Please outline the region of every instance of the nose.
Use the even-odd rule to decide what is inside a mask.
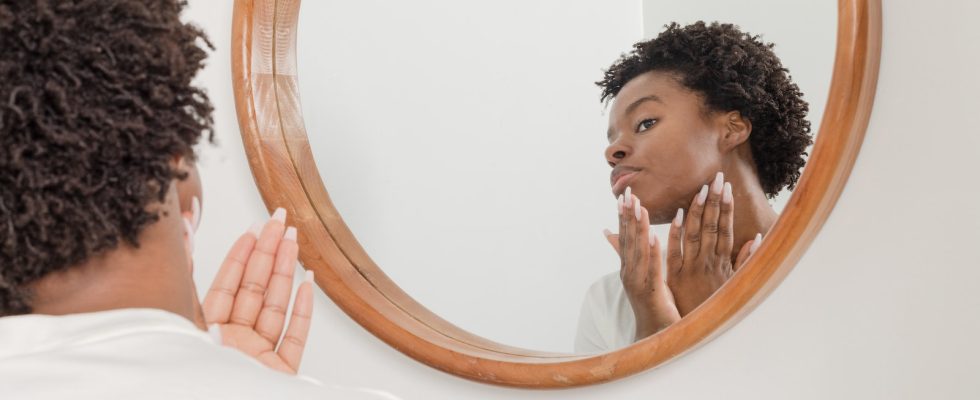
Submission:
[[[624,143],[621,139],[618,139],[610,144],[605,151],[605,155],[607,162],[611,167],[614,167],[631,153],[631,149],[628,144]]]

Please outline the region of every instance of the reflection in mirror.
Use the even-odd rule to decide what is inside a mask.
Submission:
[[[749,138],[762,136],[762,119],[750,109],[735,113],[703,107],[705,98],[686,88],[674,73],[604,74],[636,42],[657,37],[674,20],[684,27],[698,20],[730,22],[769,43],[808,103],[812,132],[816,132],[831,78],[837,13],[833,2],[785,1],[618,1],[610,2],[510,1],[475,3],[429,0],[411,2],[303,2],[298,29],[298,68],[304,117],[319,171],[340,214],[370,255],[401,288],[439,316],[468,331],[506,345],[556,352],[596,352],[623,346],[685,314],[717,286],[677,285],[675,317],[662,305],[668,298],[648,299],[651,318],[637,320],[621,280],[620,239],[607,240],[599,233],[631,227],[636,234],[621,251],[633,251],[648,224],[621,217],[616,196],[629,188],[639,197],[666,258],[669,226],[678,208],[687,208],[704,183],[710,185],[719,169],[726,171],[718,194],[709,188],[706,205],[722,198],[729,181],[734,205],[734,239],[742,243],[770,225],[790,194],[767,181],[743,161],[757,158]],[[611,173],[628,167],[644,168],[611,189]],[[779,93],[748,92],[750,98],[786,98],[789,86],[779,86]],[[748,53],[743,63],[760,63],[759,54]],[[765,20],[751,11],[768,7]],[[778,145],[765,150],[778,161]],[[653,94],[659,99],[630,105]],[[604,89],[612,101],[599,102]],[[742,247],[733,243],[732,258]],[[605,88],[595,85],[606,76]]]

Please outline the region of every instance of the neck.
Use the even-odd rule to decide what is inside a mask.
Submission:
[[[780,216],[771,207],[759,180],[755,165],[749,152],[748,159],[744,157],[733,157],[724,163],[722,168],[727,181],[731,182],[735,207],[734,214],[734,236],[733,259],[737,256],[738,252],[745,243],[753,239],[758,232],[764,236]]]
[[[202,329],[206,329],[201,315],[183,238],[183,222],[177,209],[171,210],[165,205],[167,212],[161,215],[160,220],[146,227],[140,236],[140,246],[136,248],[124,242],[114,249],[90,258],[83,263],[45,276],[31,285],[32,292],[31,303],[33,312],[39,314],[59,315],[101,311],[124,308],[152,308],[166,310],[185,317]]]

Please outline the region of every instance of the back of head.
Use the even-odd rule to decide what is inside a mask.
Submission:
[[[176,156],[193,157],[193,146],[203,134],[212,135],[211,105],[206,93],[190,84],[207,56],[201,44],[210,45],[200,29],[181,22],[179,16],[187,2],[174,0],[11,0],[0,3],[0,316],[31,313],[29,284],[52,272],[64,270],[121,245],[139,246],[140,233],[159,218],[156,209],[174,179],[184,178],[172,165]]]

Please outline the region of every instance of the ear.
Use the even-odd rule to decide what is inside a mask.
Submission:
[[[200,219],[202,196],[202,187],[199,173],[195,162],[187,157],[183,156],[175,156],[173,160],[176,169],[187,174],[186,178],[182,180],[175,180],[176,189],[177,189],[181,213],[191,215],[196,229]],[[195,205],[195,198],[197,203]]]
[[[721,122],[720,120],[722,134],[719,143],[722,153],[730,152],[739,146],[748,141],[752,130],[752,126],[751,122],[737,111],[730,111],[721,115]]]

